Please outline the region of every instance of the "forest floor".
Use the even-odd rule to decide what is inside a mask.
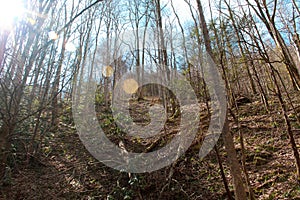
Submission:
[[[89,199],[122,199],[151,200],[162,199],[166,200],[181,199],[210,199],[228,199],[222,181],[215,151],[211,151],[202,161],[198,158],[199,144],[199,135],[189,149],[175,164],[154,172],[141,174],[133,174],[129,177],[127,173],[117,171],[106,166],[91,156],[80,140],[75,128],[71,125],[66,125],[65,116],[57,132],[48,133],[45,137],[42,149],[42,155],[35,159],[19,160],[12,172],[11,184],[7,186],[1,186],[0,199]],[[271,114],[267,113],[259,100],[239,106],[239,113],[240,129],[230,116],[230,125],[232,133],[235,137],[238,156],[241,157],[241,148],[239,144],[239,131],[243,134],[246,152],[246,164],[254,194],[259,199],[300,199],[300,185],[296,180],[295,173],[296,169],[293,156],[280,107],[277,101],[270,102],[271,108]],[[168,140],[153,138],[142,141],[134,140],[120,132],[116,134],[116,126],[111,118],[111,114],[100,109],[98,119],[109,138],[117,144],[121,139],[128,151],[152,151],[161,147]],[[144,115],[151,102],[146,100],[141,102],[132,102],[132,107],[136,112],[132,114],[139,119]],[[232,183],[229,170],[226,163],[226,154],[220,138],[218,144],[227,179],[232,186]],[[300,146],[300,127],[296,122],[296,117],[291,110],[289,116],[293,126],[296,141]],[[178,128],[175,120],[167,122],[164,137],[172,137]],[[206,110],[202,108],[201,113],[203,121],[203,129],[207,128],[210,117],[205,117]],[[292,99],[298,113],[300,113],[300,99],[295,95]],[[145,124],[147,118],[138,121]]]

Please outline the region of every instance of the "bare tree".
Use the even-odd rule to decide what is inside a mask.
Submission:
[[[230,132],[229,124],[228,120],[228,116],[226,116],[223,132],[222,131],[225,146],[227,154],[228,154],[228,162],[233,178],[234,187],[235,195],[236,199],[240,200],[244,200],[247,197],[242,176],[241,168],[238,160],[237,157],[234,146],[233,138]],[[206,50],[209,56],[215,61],[216,61],[213,54],[210,41],[208,29],[206,23],[202,6],[200,0],[196,0],[198,8],[201,27],[205,45]]]

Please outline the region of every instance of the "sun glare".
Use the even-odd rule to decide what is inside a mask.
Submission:
[[[12,28],[15,21],[21,18],[24,13],[24,9],[23,5],[22,0],[9,0],[7,1],[3,0],[1,1],[0,2],[0,29],[10,29]]]
[[[54,31],[50,31],[48,34],[50,40],[57,40],[59,38],[58,34]]]

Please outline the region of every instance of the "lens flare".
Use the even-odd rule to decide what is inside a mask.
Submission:
[[[57,40],[59,36],[58,35],[55,31],[50,31],[48,34],[50,40]]]
[[[36,20],[35,20],[32,18],[28,18],[27,20],[32,26],[36,24]]]
[[[138,85],[137,81],[133,79],[128,79],[124,81],[122,87],[124,91],[128,94],[132,94],[136,92],[139,86]]]
[[[102,71],[103,76],[107,77],[108,78],[112,76],[113,76],[114,69],[110,66],[105,66]]]

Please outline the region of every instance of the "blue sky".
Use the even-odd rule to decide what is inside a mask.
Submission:
[[[185,0],[172,0],[176,11],[177,11],[178,16],[182,19],[182,21],[190,20],[192,19],[190,10],[188,5],[185,1]],[[202,5],[205,13],[205,17],[208,19],[206,20],[210,19],[209,0],[201,0]],[[171,5],[171,0],[162,0],[163,4],[164,5],[168,3],[169,5],[169,9],[172,10]],[[194,8],[197,9],[197,5],[196,0],[186,0],[188,1],[189,1]],[[219,14],[214,10],[213,10],[213,14]],[[212,0],[211,2],[212,8],[214,4]]]

